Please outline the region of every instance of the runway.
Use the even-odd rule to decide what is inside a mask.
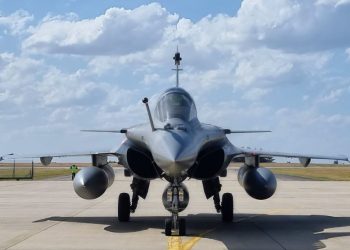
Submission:
[[[189,189],[191,198],[189,206],[182,214],[187,217],[187,231],[189,235],[185,237],[166,237],[163,232],[164,220],[168,215],[161,202],[161,194],[166,185],[165,181],[158,180],[151,183],[149,194],[146,200],[140,200],[139,207],[129,223],[119,223],[116,218],[117,195],[121,192],[129,192],[131,179],[123,177],[118,170],[117,179],[111,188],[99,199],[90,201],[80,199],[74,192],[71,181],[0,181],[0,249],[164,249],[174,250],[203,249],[321,249],[346,249],[350,244],[350,182],[295,181],[279,179],[277,192],[270,200],[258,201],[249,197],[237,182],[235,174],[232,170],[227,178],[222,179],[223,192],[233,192],[235,199],[235,216],[234,223],[224,224],[220,221],[220,215],[216,214],[212,200],[205,200],[201,182],[192,180],[185,182]]]

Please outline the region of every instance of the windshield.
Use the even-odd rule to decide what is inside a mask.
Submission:
[[[168,92],[162,97],[160,99],[157,104],[155,112],[155,116],[159,121],[164,122],[171,118],[178,118],[186,121],[190,121],[196,117],[196,109],[193,101],[189,95],[185,92]]]

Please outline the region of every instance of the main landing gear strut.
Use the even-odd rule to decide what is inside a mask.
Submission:
[[[216,211],[222,215],[222,221],[225,222],[232,222],[233,220],[234,207],[233,196],[231,193],[224,193],[222,196],[222,201],[220,201],[220,197],[221,185],[218,177],[211,179],[202,181],[205,194],[207,199],[213,197],[214,204]]]
[[[130,186],[132,190],[132,198],[130,202],[130,195],[127,193],[122,193],[119,195],[118,202],[118,220],[121,222],[126,222],[130,220],[130,213],[134,213],[136,210],[138,203],[139,197],[145,199],[147,195],[149,187],[149,181],[145,180],[138,179],[134,177],[131,185]]]

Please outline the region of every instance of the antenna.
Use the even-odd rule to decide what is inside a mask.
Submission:
[[[146,96],[142,101],[145,105],[147,110],[148,116],[149,118],[152,131],[155,131],[156,130],[154,126],[153,120],[150,110],[148,103],[148,99]]]
[[[176,52],[174,57],[173,58],[175,62],[176,68],[177,69],[172,69],[176,71],[176,86],[178,89],[179,85],[179,71],[183,70],[179,68],[180,64],[180,62],[182,59],[179,52],[178,51],[178,45],[177,47],[177,52]]]

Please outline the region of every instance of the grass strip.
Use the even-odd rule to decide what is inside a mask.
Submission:
[[[54,177],[69,175],[72,173],[69,169],[61,168],[34,168],[34,180],[39,180],[46,179]],[[30,176],[31,174],[31,169],[27,168],[19,168],[15,170],[15,178],[13,179],[19,178],[19,179],[24,177],[26,178]],[[9,178],[13,177],[13,169],[0,169],[0,179],[3,178]]]
[[[278,168],[274,167],[269,169],[275,174],[279,174],[291,176],[302,177],[311,179],[315,180],[326,181],[350,181],[350,168],[348,167],[316,167],[300,168],[302,167],[296,168]]]

